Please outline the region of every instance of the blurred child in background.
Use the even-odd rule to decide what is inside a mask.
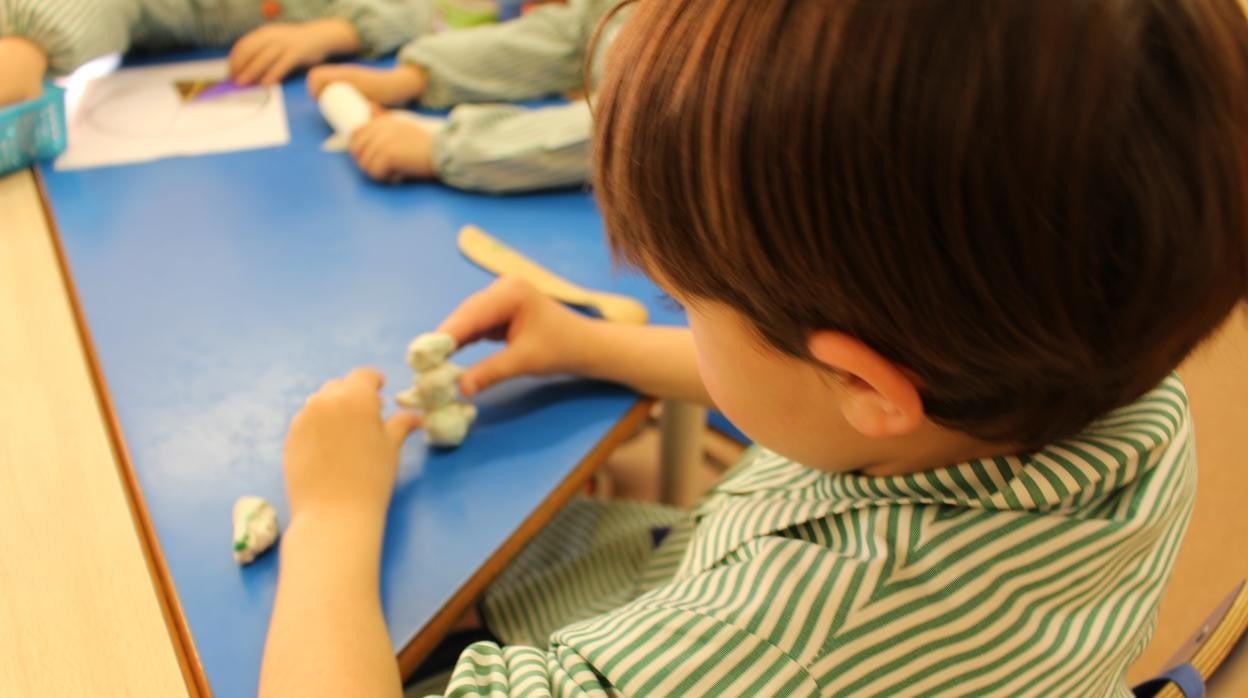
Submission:
[[[38,96],[45,76],[67,74],[94,58],[125,52],[132,48],[163,49],[191,46],[233,46],[229,58],[231,78],[242,84],[275,84],[296,69],[318,64],[333,56],[383,54],[429,30],[432,0],[0,0],[0,107]]]
[[[582,89],[587,63],[594,78],[601,73],[603,54],[624,21],[625,12],[617,13],[605,24],[592,55],[586,53],[599,23],[620,0],[571,0],[566,4],[542,4],[514,21],[420,37],[401,49],[397,67],[387,69],[342,65],[317,67],[309,74],[309,88],[315,96],[332,81],[351,82],[368,98],[382,105],[397,106],[415,102],[435,110],[456,106],[444,128],[434,130],[421,123],[390,114],[382,114],[354,134],[349,151],[366,174],[381,181],[436,178],[456,188],[500,193],[579,185],[588,180],[591,118],[585,101],[533,109],[498,103],[537,99]]]

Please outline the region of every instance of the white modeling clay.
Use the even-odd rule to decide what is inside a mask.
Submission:
[[[470,426],[477,416],[477,411],[474,405],[464,403],[451,403],[426,415],[423,429],[427,443],[437,446],[446,447],[460,446],[466,436]]]
[[[233,554],[237,563],[248,564],[273,545],[279,534],[279,526],[276,512],[272,506],[262,498],[251,496],[242,496],[235,503],[233,509]]]
[[[348,141],[352,133],[357,129],[370,121],[373,115],[370,103],[353,85],[345,82],[332,82],[323,89],[318,101],[321,113],[337,134]]]
[[[412,370],[419,373],[431,370],[443,364],[447,359],[457,348],[455,340],[449,335],[435,332],[419,335],[408,344],[406,359]]]
[[[409,342],[406,359],[415,374],[412,386],[396,395],[396,402],[405,407],[425,411],[424,430],[426,442],[434,446],[453,447],[461,444],[478,412],[473,405],[459,401],[458,382],[463,373],[462,368],[446,360],[457,348],[453,338],[443,333],[425,333]]]
[[[445,363],[437,367],[421,373],[414,386],[418,394],[421,405],[427,411],[434,411],[459,400],[458,381],[464,372],[460,367],[451,363]]]
[[[462,368],[452,363],[445,363],[422,373],[416,374],[413,385],[396,395],[396,402],[405,407],[413,409],[432,411],[457,401],[459,397],[458,382],[463,373]]]
[[[395,397],[396,403],[408,409],[419,410],[423,407],[416,384],[398,393]]]

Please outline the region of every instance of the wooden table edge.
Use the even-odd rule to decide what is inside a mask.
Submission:
[[[38,170],[32,169],[49,235],[91,376],[97,405],[104,422],[135,527],[188,692],[194,698],[206,698],[212,695],[170,572],[141,490],[98,356],[87,324],[43,179]],[[492,581],[583,487],[616,447],[634,433],[648,417],[653,401],[640,397],[611,429],[538,506],[487,559],[432,618],[399,652],[397,659],[404,678],[408,677],[448,633],[461,616],[468,611]]]
[[[35,167],[32,171],[62,283],[72,311],[75,326],[86,357],[98,408],[103,419],[131,514],[160,606],[189,695],[193,698],[206,698],[211,695],[204,670],[197,652],[158,539],[134,472],[115,409],[82,308],[42,175]]]

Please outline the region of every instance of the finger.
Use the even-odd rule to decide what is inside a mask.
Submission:
[[[296,50],[292,48],[284,52],[270,67],[261,79],[261,84],[267,86],[275,85],[279,83],[290,73],[295,69],[299,61],[299,56]]]
[[[490,356],[465,370],[460,382],[461,393],[467,398],[502,381],[522,375],[527,372],[525,368],[525,363],[520,353],[509,347],[502,350]]]
[[[364,156],[372,142],[377,138],[380,131],[378,122],[374,121],[370,121],[357,129],[352,135],[348,146],[351,153],[358,161]]]
[[[328,380],[324,383],[312,394],[307,397],[304,404],[305,409],[311,404],[319,399],[332,394],[333,394],[342,388],[342,380],[338,378]]]
[[[309,71],[307,80],[309,92],[313,98],[319,98],[320,94],[328,84],[336,80],[338,71],[335,66],[318,66]]]
[[[373,155],[366,153],[362,153],[357,162],[360,168],[366,175],[373,179],[378,179],[380,168],[380,164],[377,158]]]
[[[247,85],[255,83],[269,66],[280,56],[282,49],[279,44],[269,43],[258,49],[251,59],[241,68],[237,80],[240,84]]]
[[[388,441],[395,450],[399,449],[407,437],[415,430],[423,426],[423,417],[416,413],[404,410],[398,410],[384,422],[384,428]]]
[[[377,369],[370,367],[357,367],[348,373],[344,380],[345,384],[353,388],[364,389],[374,392],[378,391],[384,384],[384,377]]]
[[[323,88],[322,84],[324,72],[324,67],[318,67],[310,70],[307,75],[306,82],[306,88],[308,93],[314,100],[318,98],[320,92]]]
[[[245,35],[235,43],[229,54],[228,61],[230,74],[237,81],[242,68],[254,57],[255,50],[260,45],[254,32]]]
[[[501,279],[492,283],[489,287],[470,296],[443,321],[436,331],[451,335],[460,347],[476,341],[492,331],[507,326],[519,310],[522,297]]]
[[[388,159],[383,156],[377,156],[369,168],[370,176],[377,181],[384,184],[388,184],[389,180],[393,173],[393,169]]]

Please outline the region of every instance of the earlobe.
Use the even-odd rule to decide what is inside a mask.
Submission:
[[[859,340],[843,333],[821,329],[810,336],[808,348],[815,359],[845,377],[845,399],[842,405],[842,412],[851,426],[864,435],[873,438],[886,438],[904,435],[918,428],[926,417],[916,383],[899,367]]]

